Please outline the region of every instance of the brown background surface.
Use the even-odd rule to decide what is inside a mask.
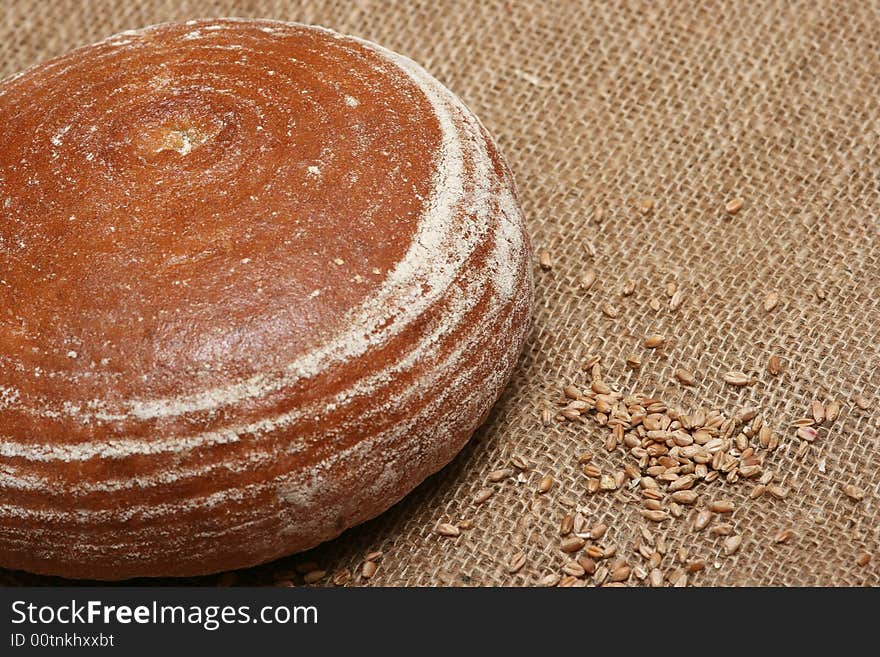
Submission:
[[[113,33],[163,21],[212,16],[266,17],[318,24],[371,39],[414,58],[465,100],[492,132],[515,172],[534,245],[552,252],[553,270],[536,272],[537,298],[534,330],[515,376],[489,420],[457,459],[388,513],[306,554],[218,579],[224,583],[270,583],[306,560],[326,569],[358,572],[366,552],[383,551],[372,585],[529,585],[560,569],[566,558],[558,548],[558,527],[566,496],[581,504],[589,522],[608,522],[607,538],[633,565],[641,518],[635,493],[587,495],[576,457],[589,448],[606,470],[617,469],[629,458],[600,448],[606,432],[593,424],[541,426],[540,410],[555,403],[561,382],[584,382],[580,366],[588,353],[601,352],[608,382],[620,390],[653,393],[685,409],[718,408],[728,414],[754,404],[783,436],[783,446],[768,462],[791,492],[787,500],[749,499],[750,483],[713,483],[703,498],[731,497],[738,506],[731,520],[745,539],[737,555],[723,556],[720,537],[689,532],[684,518],[651,529],[666,536],[671,548],[663,569],[675,568],[672,552],[684,545],[710,566],[689,580],[696,585],[880,585],[880,71],[880,6],[876,3],[766,3],[386,2],[62,1],[3,0],[0,18],[0,77]],[[806,414],[811,400],[834,397],[843,403],[842,415],[800,460],[791,421]],[[507,466],[515,454],[536,464],[522,479],[492,485],[497,493],[482,507],[471,503],[490,471]],[[453,540],[432,532],[437,522],[467,519],[475,525]],[[639,346],[649,331],[673,337],[664,359]],[[720,380],[727,370],[755,371],[757,384],[737,389]],[[685,390],[671,379],[678,365],[697,372],[697,386]],[[672,313],[664,289],[672,281],[685,291],[684,305]],[[58,581],[0,571],[0,583],[54,583]],[[586,294],[578,290],[577,277],[591,266],[598,272],[598,283]],[[840,483],[857,483],[868,495],[857,504],[842,496]],[[528,564],[515,576],[504,570],[511,553],[527,553]],[[784,375],[772,379],[763,370],[771,353],[783,358]],[[533,493],[543,473],[552,473],[558,482],[546,496]],[[760,305],[769,290],[779,291],[782,303],[769,314]],[[727,219],[723,203],[733,197],[745,199],[743,211]],[[639,373],[624,368],[623,360],[634,351],[645,360]],[[785,527],[795,530],[791,542],[776,546],[771,538]],[[612,320],[598,309],[607,300],[622,311]],[[622,299],[620,289],[627,278],[636,281],[636,293]],[[872,406],[862,411],[850,399],[863,394]],[[867,567],[855,564],[860,551],[874,554]],[[608,211],[601,225],[591,220],[600,205]],[[828,291],[824,303],[813,294],[817,282]],[[645,198],[656,202],[652,213],[638,211]],[[659,312],[648,307],[652,296],[662,301]]]

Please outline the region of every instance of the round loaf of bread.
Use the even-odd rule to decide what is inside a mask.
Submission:
[[[387,509],[455,455],[486,416],[510,375],[527,333],[533,296],[529,245],[510,172],[484,128],[456,97],[412,61],[365,41],[310,26],[268,21],[215,20],[161,25],[112,37],[0,81],[0,566],[76,578],[120,579],[138,576],[187,576],[249,566],[314,546]]]

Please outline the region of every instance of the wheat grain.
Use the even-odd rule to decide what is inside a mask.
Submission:
[[[774,291],[770,291],[765,297],[763,303],[763,307],[766,312],[769,312],[773,310],[778,306],[780,299],[778,292]]]
[[[537,490],[537,494],[542,494],[546,493],[550,490],[553,485],[554,480],[551,474],[547,474],[542,477],[539,483]]]
[[[735,215],[742,209],[744,205],[744,200],[737,198],[730,200],[726,202],[725,207],[725,212],[731,216]]]
[[[723,374],[723,380],[730,385],[739,386],[746,386],[750,384],[751,380],[747,375],[741,372],[733,371]]]
[[[729,556],[734,554],[738,551],[741,546],[743,539],[741,535],[735,534],[729,536],[725,539],[723,544],[725,553]]]
[[[515,574],[523,568],[526,562],[527,558],[526,554],[523,552],[517,552],[508,559],[507,569],[510,574]]]
[[[687,370],[681,368],[677,368],[674,373],[675,378],[679,381],[682,385],[691,386],[695,385],[695,377],[693,373]]]
[[[861,501],[865,496],[865,491],[861,488],[852,484],[846,484],[841,487],[845,495],[851,499],[855,501]]]

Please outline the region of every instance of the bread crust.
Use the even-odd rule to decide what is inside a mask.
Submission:
[[[509,377],[528,331],[532,304],[531,252],[510,172],[485,129],[457,98],[413,62],[378,46],[320,28],[288,23],[223,19],[161,25],[110,37],[0,82],[0,410],[0,566],[44,574],[112,580],[143,576],[190,576],[253,565],[312,547],[384,511],[452,459],[486,415]]]

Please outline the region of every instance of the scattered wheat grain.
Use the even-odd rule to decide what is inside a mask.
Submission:
[[[735,215],[743,208],[744,202],[742,199],[736,198],[730,200],[726,202],[725,207],[725,212],[731,216]]]
[[[537,494],[543,494],[548,492],[552,488],[554,480],[551,474],[547,474],[542,477],[539,483],[537,490]]]
[[[742,543],[743,539],[741,535],[736,534],[728,536],[723,542],[725,554],[729,556],[735,554],[739,549]]]
[[[780,299],[778,292],[774,291],[770,291],[766,296],[763,302],[763,307],[766,312],[769,312],[773,310],[778,306]]]

